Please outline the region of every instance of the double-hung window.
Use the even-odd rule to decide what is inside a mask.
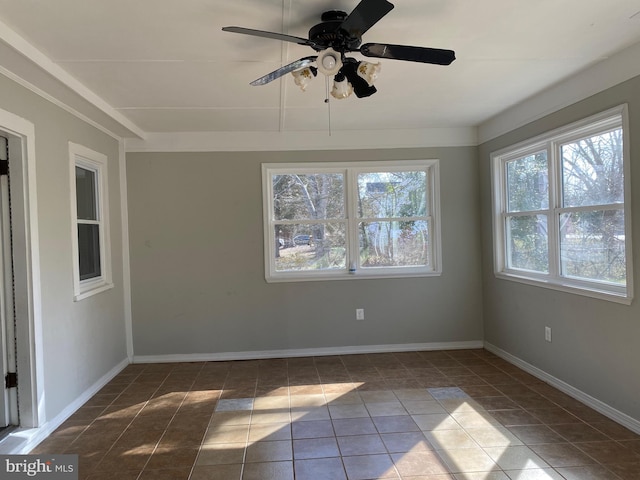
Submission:
[[[437,275],[441,273],[438,190],[438,160],[418,161],[292,164],[263,164],[265,263],[266,281],[288,281]]]
[[[72,246],[74,253],[74,299],[79,300],[113,287],[111,277],[107,190],[107,157],[81,145],[69,143],[70,156],[72,221]]]
[[[629,203],[629,152],[626,137],[627,113],[626,106],[620,106],[576,123],[492,154],[494,205],[494,255],[496,276],[630,304],[633,295]]]

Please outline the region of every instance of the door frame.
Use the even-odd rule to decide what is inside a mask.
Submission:
[[[0,349],[1,357],[0,382],[3,378],[7,384],[7,375],[17,373],[16,358],[16,345],[13,288],[13,270],[11,230],[10,195],[8,168],[3,167],[0,173],[0,273]],[[0,429],[13,426],[19,425],[18,401],[17,388],[0,385]],[[0,130],[0,161],[8,163],[8,141]]]
[[[20,428],[36,428],[42,426],[46,420],[44,396],[43,347],[39,242],[37,216],[37,197],[35,149],[35,127],[32,123],[10,112],[0,109],[0,133],[8,139],[9,149],[9,167],[11,178],[11,211],[12,223],[16,325],[17,369],[19,375],[18,388]]]

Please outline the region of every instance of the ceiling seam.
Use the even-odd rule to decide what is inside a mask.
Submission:
[[[282,77],[280,80],[280,91],[279,120],[278,131],[283,132],[285,128],[285,118],[286,114],[285,110],[287,83]],[[291,6],[291,0],[283,0],[282,9],[282,22],[281,29],[282,33],[287,34],[289,33],[288,25],[290,24]],[[281,42],[281,67],[288,60],[289,54],[289,46],[288,42]]]

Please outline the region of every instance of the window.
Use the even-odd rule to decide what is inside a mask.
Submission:
[[[74,252],[74,299],[79,300],[113,287],[111,279],[107,189],[107,157],[80,145],[70,143],[70,160],[72,204],[72,244]]]
[[[263,180],[265,228],[265,267],[267,281],[284,281],[437,275],[441,273],[439,242],[438,160],[393,162],[288,164],[263,164]]]
[[[626,303],[632,300],[631,233],[629,211],[629,156],[626,138],[627,106],[621,106],[569,126],[492,154],[494,205],[494,254],[496,276]]]

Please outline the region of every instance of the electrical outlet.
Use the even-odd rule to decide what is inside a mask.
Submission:
[[[356,309],[356,320],[364,320],[364,309],[360,308],[358,309]]]
[[[552,342],[552,332],[551,327],[545,327],[545,340],[548,342]]]

